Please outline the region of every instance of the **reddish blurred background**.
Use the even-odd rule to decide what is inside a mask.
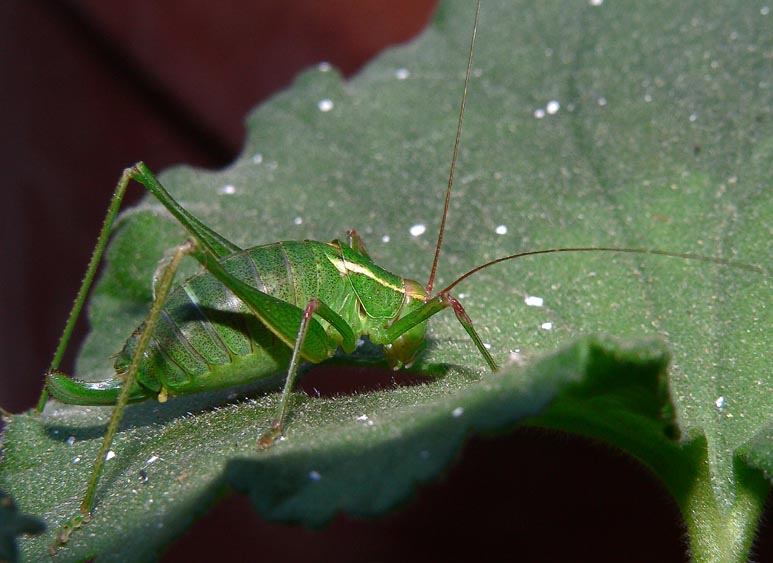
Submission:
[[[0,406],[14,413],[32,407],[93,245],[113,186],[122,168],[142,158],[155,171],[180,162],[212,167],[224,166],[236,156],[244,135],[243,118],[251,107],[287,85],[300,70],[324,59],[350,76],[387,45],[402,42],[418,34],[431,17],[435,0],[295,0],[210,3],[202,0],[107,2],[95,0],[6,0],[0,4],[0,164],[3,170],[0,196],[2,279],[0,283]],[[496,438],[473,440],[442,482],[420,488],[417,498],[398,512],[373,522],[339,517],[324,531],[314,532],[262,522],[241,497],[233,497],[212,512],[165,556],[165,561],[233,560],[350,561],[490,560],[504,557],[521,561],[686,561],[678,512],[666,494],[644,468],[603,446],[533,430]],[[758,561],[771,553],[770,540],[758,553]]]

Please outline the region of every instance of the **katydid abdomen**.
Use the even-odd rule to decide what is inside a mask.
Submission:
[[[250,311],[247,305],[211,273],[205,271],[191,277],[169,293],[142,358],[129,400],[133,402],[212,390],[247,383],[272,376],[287,370],[292,352],[292,343],[282,339]],[[307,241],[278,242],[237,252],[218,261],[226,272],[247,285],[302,311],[314,297],[338,313],[355,335],[368,335],[376,343],[384,343],[381,332],[424,300],[424,293],[417,282],[406,280],[375,265],[366,255],[337,241],[326,243]],[[51,374],[49,388],[57,399],[73,404],[106,405],[116,404],[123,380],[138,343],[141,326],[131,336],[116,357],[114,378],[96,383],[75,380],[60,374]],[[399,367],[411,361],[422,346],[426,320],[407,333],[405,346],[388,346],[385,354],[391,366]],[[351,344],[347,346],[339,332],[323,319],[317,318],[328,339],[321,351],[309,352],[308,360],[318,362],[330,357],[341,345],[348,354],[353,351]],[[405,348],[411,349],[407,357],[403,354]]]

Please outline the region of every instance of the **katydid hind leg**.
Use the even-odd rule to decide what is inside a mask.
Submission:
[[[100,449],[93,466],[84,497],[80,506],[81,515],[64,524],[56,539],[61,543],[66,543],[72,531],[89,518],[95,503],[96,492],[104,467],[105,460],[129,400],[131,390],[137,378],[139,367],[163,308],[164,302],[171,288],[175,274],[183,258],[196,250],[195,242],[187,241],[177,248],[156,281],[155,294],[148,314],[143,324],[135,350],[123,381],[120,395],[111,415]]]
[[[218,258],[223,258],[229,255],[242,250],[241,248],[206,225],[180,205],[169,193],[143,162],[139,162],[129,170],[133,171],[131,177],[141,184],[158,199],[189,233],[193,237],[197,240],[203,251],[208,255],[212,255]]]
[[[127,187],[133,176],[134,168],[127,168],[123,172],[113,192],[98,238],[75,300],[67,319],[66,324],[51,362],[46,374],[58,372],[59,368],[73,331],[91,287],[103,254]],[[48,388],[44,385],[35,411],[40,414],[45,406],[49,396]]]
[[[133,179],[142,185],[164,205],[181,224],[199,243],[203,247],[196,257],[201,261],[206,261],[211,257],[221,258],[242,249],[211,229],[177,203],[143,162],[138,163],[124,170],[115,188],[93,252],[55,353],[46,374],[58,373],[62,359],[69,343],[70,338],[92,285],[104,251],[128,186]],[[41,413],[49,397],[49,392],[45,384],[36,408],[37,413]]]

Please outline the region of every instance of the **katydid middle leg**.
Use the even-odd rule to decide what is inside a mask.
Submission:
[[[278,409],[277,415],[272,421],[270,429],[259,438],[258,445],[261,449],[269,447],[278,439],[281,438],[284,421],[291,397],[291,393],[296,379],[299,365],[301,360],[302,348],[307,336],[312,317],[319,307],[319,299],[313,298],[309,302],[304,310],[302,320],[300,324],[293,351]]]
[[[353,352],[356,346],[356,339],[353,332],[344,319],[318,298],[312,298],[305,307],[299,326],[285,383],[279,404],[277,414],[273,421],[270,429],[260,437],[258,444],[261,449],[270,447],[277,439],[281,438],[285,418],[288,411],[291,399],[291,393],[294,387],[300,364],[303,359],[303,348],[311,329],[316,323],[313,316],[317,315],[329,322],[339,333],[343,339],[341,345],[342,349],[348,353]]]

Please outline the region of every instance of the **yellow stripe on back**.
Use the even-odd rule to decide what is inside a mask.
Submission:
[[[394,318],[399,311],[404,300],[405,287],[402,278],[375,265],[369,259],[358,254],[347,246],[328,243],[332,251],[325,254],[331,264],[343,275],[347,277],[363,308],[370,317],[378,319],[387,319]]]

